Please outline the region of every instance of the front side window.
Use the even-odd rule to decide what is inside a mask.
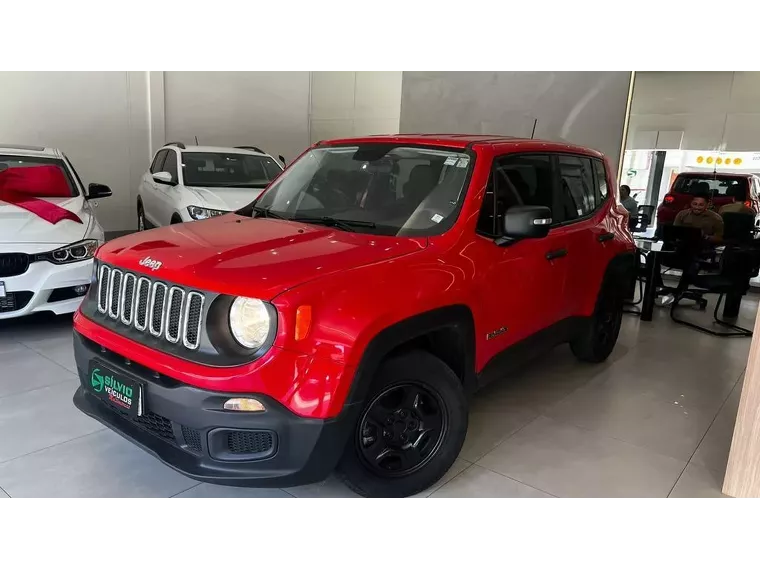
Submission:
[[[474,161],[467,152],[448,149],[375,143],[343,147],[315,148],[306,153],[266,190],[254,205],[260,215],[270,215],[309,222],[326,224],[374,234],[415,236],[441,234],[453,225],[465,197],[466,183]]]
[[[153,174],[161,172],[166,155],[168,151],[166,150],[160,150],[155,156],[150,168],[150,172]]]
[[[172,175],[172,181],[176,183],[178,179],[177,156],[175,152],[168,149],[165,160],[163,164],[162,171],[167,172]]]
[[[62,172],[64,185],[62,190],[72,197],[80,195],[69,173],[62,160],[54,158],[6,155],[0,154],[0,173],[9,169],[24,168],[22,169],[44,166],[54,166]]]
[[[182,169],[185,186],[217,187],[265,188],[282,170],[279,166],[271,157],[231,153],[211,152],[187,152],[182,154]]]

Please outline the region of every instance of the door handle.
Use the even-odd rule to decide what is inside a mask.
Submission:
[[[602,234],[597,237],[597,240],[601,243],[614,239],[615,235],[611,232],[607,232]]]
[[[567,255],[567,250],[565,249],[559,249],[547,252],[545,256],[547,260],[551,261],[552,260],[563,257]]]

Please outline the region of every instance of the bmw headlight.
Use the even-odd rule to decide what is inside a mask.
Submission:
[[[229,319],[230,329],[235,340],[242,346],[249,349],[256,350],[265,344],[270,335],[272,322],[269,312],[263,301],[253,298],[237,297],[230,306]]]
[[[40,261],[47,261],[57,265],[66,264],[91,259],[93,258],[100,243],[97,239],[86,239],[58,249],[36,255],[35,260]]]
[[[187,209],[189,214],[192,219],[197,220],[201,220],[206,219],[217,216],[223,215],[230,212],[226,211],[206,208],[198,206],[188,206]]]

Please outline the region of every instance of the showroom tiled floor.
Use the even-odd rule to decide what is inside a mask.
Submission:
[[[654,322],[645,323],[626,315],[618,346],[608,362],[598,366],[578,364],[563,346],[515,376],[487,387],[473,402],[467,440],[458,460],[442,481],[423,495],[435,497],[719,497],[750,341],[746,339],[717,339],[671,323],[665,310],[658,310]],[[334,479],[318,484],[282,490],[243,489],[200,484],[177,473],[76,410],[70,400],[77,383],[71,344],[71,318],[37,318],[20,322],[0,322],[0,497],[248,497],[345,497],[354,495]],[[757,298],[749,297],[743,301],[740,323],[751,326],[757,307]]]

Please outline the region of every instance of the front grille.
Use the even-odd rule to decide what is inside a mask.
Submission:
[[[205,299],[204,295],[196,291],[188,291],[178,286],[172,286],[160,281],[156,281],[101,264],[98,278],[97,307],[99,312],[141,332],[146,332],[156,337],[162,337],[174,344],[181,342],[188,349],[195,350],[199,347],[202,316]]]
[[[201,437],[201,433],[197,430],[183,425],[181,429],[185,442],[190,449],[198,453],[202,452]]]
[[[33,291],[24,291],[10,292],[6,291],[6,296],[0,298],[0,313],[6,312],[10,312],[23,309],[30,301],[33,295]]]
[[[30,256],[24,253],[0,253],[0,277],[10,277],[20,275],[26,272],[30,263]]]
[[[273,436],[271,432],[267,431],[229,431],[227,434],[227,445],[228,449],[231,454],[255,454],[268,452],[273,448]]]
[[[160,438],[174,442],[175,439],[172,426],[172,422],[168,419],[158,414],[148,411],[144,414],[133,418],[131,420]]]

